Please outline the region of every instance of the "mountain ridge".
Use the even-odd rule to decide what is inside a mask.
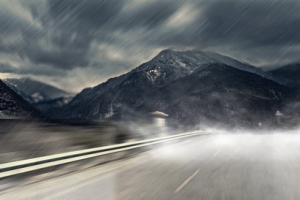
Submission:
[[[290,63],[292,64],[285,65],[281,67],[271,70],[267,71],[270,73],[276,76],[282,77],[289,80],[296,82],[299,86],[300,84],[300,63]]]
[[[7,85],[20,95],[26,100],[31,103],[36,103],[41,101],[45,101],[62,97],[72,96],[74,94],[65,91],[54,86],[35,80],[28,78],[19,78],[21,79],[13,78],[9,78],[3,80]]]

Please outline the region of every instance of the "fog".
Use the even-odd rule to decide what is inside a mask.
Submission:
[[[283,149],[289,149],[299,144],[300,140],[299,128],[270,130],[262,129],[249,129],[243,128],[235,129],[219,126],[207,126],[203,125],[193,126],[189,125],[187,126],[171,127],[164,124],[164,119],[156,120],[152,123],[122,122],[108,122],[82,126],[74,125],[69,125],[32,121],[6,120],[1,120],[0,144],[1,148],[1,153],[0,158],[2,163],[43,156],[83,149],[111,145],[121,143],[132,142],[169,136],[183,133],[194,132],[198,132],[201,134],[209,134],[213,139],[213,145],[232,147],[243,146],[244,144],[253,145],[252,151],[260,151],[261,146],[268,146],[278,150],[278,148]],[[279,154],[284,156],[284,151]]]

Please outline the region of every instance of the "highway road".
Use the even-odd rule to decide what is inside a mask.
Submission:
[[[267,200],[279,200],[300,199],[300,137],[296,134],[212,134],[207,136],[193,137],[180,142],[167,144],[141,154],[133,158],[118,161],[50,179],[27,184],[18,185],[7,189],[0,190],[0,199],[85,199],[133,200],[176,199],[180,200],[187,199],[240,200],[244,199]]]

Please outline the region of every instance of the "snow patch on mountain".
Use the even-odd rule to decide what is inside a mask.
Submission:
[[[200,75],[197,76],[202,77],[206,76],[210,74],[210,71],[204,70],[206,71],[204,71],[198,74]]]
[[[147,72],[146,71],[146,75],[149,81],[150,80],[153,84],[154,82],[161,74],[157,69],[156,69],[152,70],[151,70]]]
[[[177,60],[177,63],[182,67],[186,67],[186,64],[183,62],[179,60]]]
[[[33,100],[35,103],[45,100],[44,98],[44,94],[43,96],[40,92],[35,92],[37,93],[33,93],[31,96]]]

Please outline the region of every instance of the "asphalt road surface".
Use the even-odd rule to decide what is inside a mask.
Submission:
[[[240,200],[244,199],[267,200],[277,200],[300,199],[300,137],[296,134],[266,134],[262,135],[238,134],[212,134],[208,136],[194,137],[178,143],[168,144],[142,154],[137,157],[115,162],[55,178],[5,189],[0,192],[0,199],[82,199],[86,200],[91,199],[133,200],[176,199],[180,200],[187,199]]]

